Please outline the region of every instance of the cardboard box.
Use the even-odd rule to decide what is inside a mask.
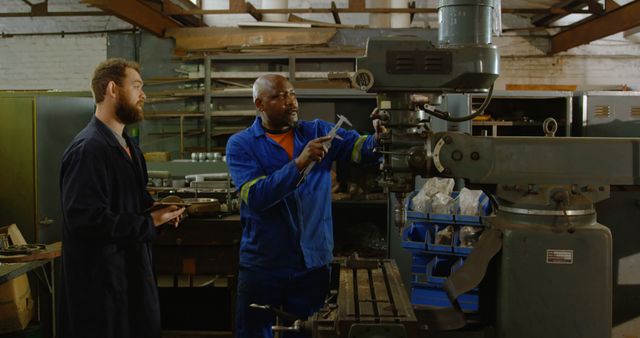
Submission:
[[[26,274],[24,274],[0,285],[0,333],[4,333],[16,331],[24,329],[30,322],[33,314],[34,300],[32,297],[28,279]]]
[[[612,338],[640,338],[640,316],[639,316],[613,327],[612,334]]]
[[[170,161],[171,159],[171,154],[168,152],[145,152],[143,155],[146,161],[149,162],[163,162]]]
[[[34,300],[32,296],[28,279],[27,274],[23,274],[0,285],[0,334],[24,329],[28,325],[32,318],[34,305]],[[27,244],[16,224],[3,227],[0,227],[0,233],[8,234],[12,243],[18,245]]]

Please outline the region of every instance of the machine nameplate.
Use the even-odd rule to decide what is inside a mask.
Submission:
[[[573,264],[573,254],[574,254],[573,250],[563,250],[548,249],[546,252],[546,263],[551,264]]]

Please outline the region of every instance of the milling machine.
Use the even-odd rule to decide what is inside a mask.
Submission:
[[[477,137],[455,132],[435,132],[429,127],[432,117],[457,122],[469,120],[483,113],[491,97],[494,82],[498,76],[498,51],[491,41],[493,0],[440,0],[438,8],[440,26],[437,46],[415,37],[370,38],[366,55],[359,59],[354,80],[363,90],[377,93],[377,113],[388,130],[381,139],[383,160],[380,184],[400,200],[395,215],[395,224],[402,229],[406,218],[404,198],[415,189],[415,176],[431,177],[438,176],[457,178],[489,188],[497,210],[495,215],[484,219],[486,228],[463,266],[448,278],[444,287],[454,307],[434,314],[428,329],[455,330],[468,325],[457,301],[457,297],[477,286],[488,272],[494,281],[495,294],[488,304],[481,299],[480,310],[486,330],[482,337],[507,338],[604,338],[611,337],[612,300],[611,234],[608,228],[597,223],[594,203],[609,197],[609,185],[631,185],[640,183],[640,140],[619,138]],[[325,309],[304,321],[278,330],[311,330],[313,337],[417,337],[415,314],[382,316],[381,298],[373,297],[376,315],[353,317],[359,311],[348,311],[361,305],[362,291],[368,292],[375,287],[349,289],[347,285],[375,284],[374,272],[386,263],[369,263],[369,279],[359,280],[358,269],[350,268],[347,261],[340,273],[340,285],[337,300],[327,302]],[[461,117],[439,110],[443,93],[487,93],[487,99],[477,111],[467,116]],[[447,337],[469,337],[452,331]]]
[[[597,223],[594,203],[609,197],[609,185],[631,185],[640,183],[640,139],[614,138],[494,137],[476,137],[456,132],[435,132],[429,129],[429,119],[435,117],[458,123],[482,114],[490,99],[494,81],[498,75],[498,58],[495,46],[491,45],[491,1],[457,0],[439,0],[440,31],[438,47],[409,37],[369,40],[366,56],[358,60],[357,81],[364,90],[377,93],[378,112],[389,132],[382,138],[383,158],[381,183],[401,201],[395,214],[396,225],[402,229],[406,218],[403,200],[414,188],[416,174],[425,177],[440,176],[465,179],[466,182],[490,187],[497,208],[496,215],[485,219],[486,229],[462,268],[451,275],[444,286],[458,316],[444,316],[439,323],[442,328],[454,329],[464,327],[465,323],[456,298],[481,283],[492,257],[497,267],[491,272],[495,281],[495,296],[490,307],[479,308],[491,322],[484,324],[495,327],[493,336],[500,338],[538,338],[542,337],[601,338],[611,337],[612,299],[611,234],[608,228]],[[442,94],[459,92],[472,93],[487,92],[487,99],[476,112],[465,117],[455,117],[437,109]]]

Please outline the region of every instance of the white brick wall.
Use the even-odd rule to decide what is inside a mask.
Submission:
[[[33,36],[31,37],[17,37],[0,39],[0,90],[6,90],[17,89],[22,90],[51,89],[65,91],[90,91],[90,80],[95,66],[106,59],[107,51],[106,36],[68,36],[63,38],[58,36]]]
[[[580,87],[611,86],[627,85],[636,90],[640,90],[640,43],[624,38],[621,33],[551,56],[546,54],[549,48],[549,40],[545,37],[518,37],[514,36],[495,38],[494,42],[499,48],[501,57],[500,76],[496,83],[496,89],[504,89],[506,84],[576,85]]]
[[[494,43],[499,46],[501,56],[500,75],[496,84],[496,89],[504,89],[506,84],[563,84],[576,85],[580,87],[615,86],[627,85],[636,90],[640,90],[640,42],[622,38],[622,34],[618,34],[553,56],[547,56],[549,40],[545,37],[531,37],[505,36],[494,39]],[[89,81],[94,67],[106,58],[107,41],[105,36],[49,36],[16,37],[0,39],[0,89],[52,89],[70,91],[89,90]]]

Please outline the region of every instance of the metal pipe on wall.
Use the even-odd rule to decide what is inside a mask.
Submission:
[[[389,14],[383,13],[369,13],[369,28],[389,28],[390,24],[390,19]],[[389,8],[389,0],[369,0],[365,3],[367,8]]]
[[[262,0],[262,4],[261,9],[288,9],[288,0]],[[272,22],[288,22],[288,14],[284,13],[263,13],[263,21]]]
[[[390,16],[390,28],[409,28],[411,23],[410,13],[392,13]],[[390,8],[408,8],[408,0],[391,0]]]

